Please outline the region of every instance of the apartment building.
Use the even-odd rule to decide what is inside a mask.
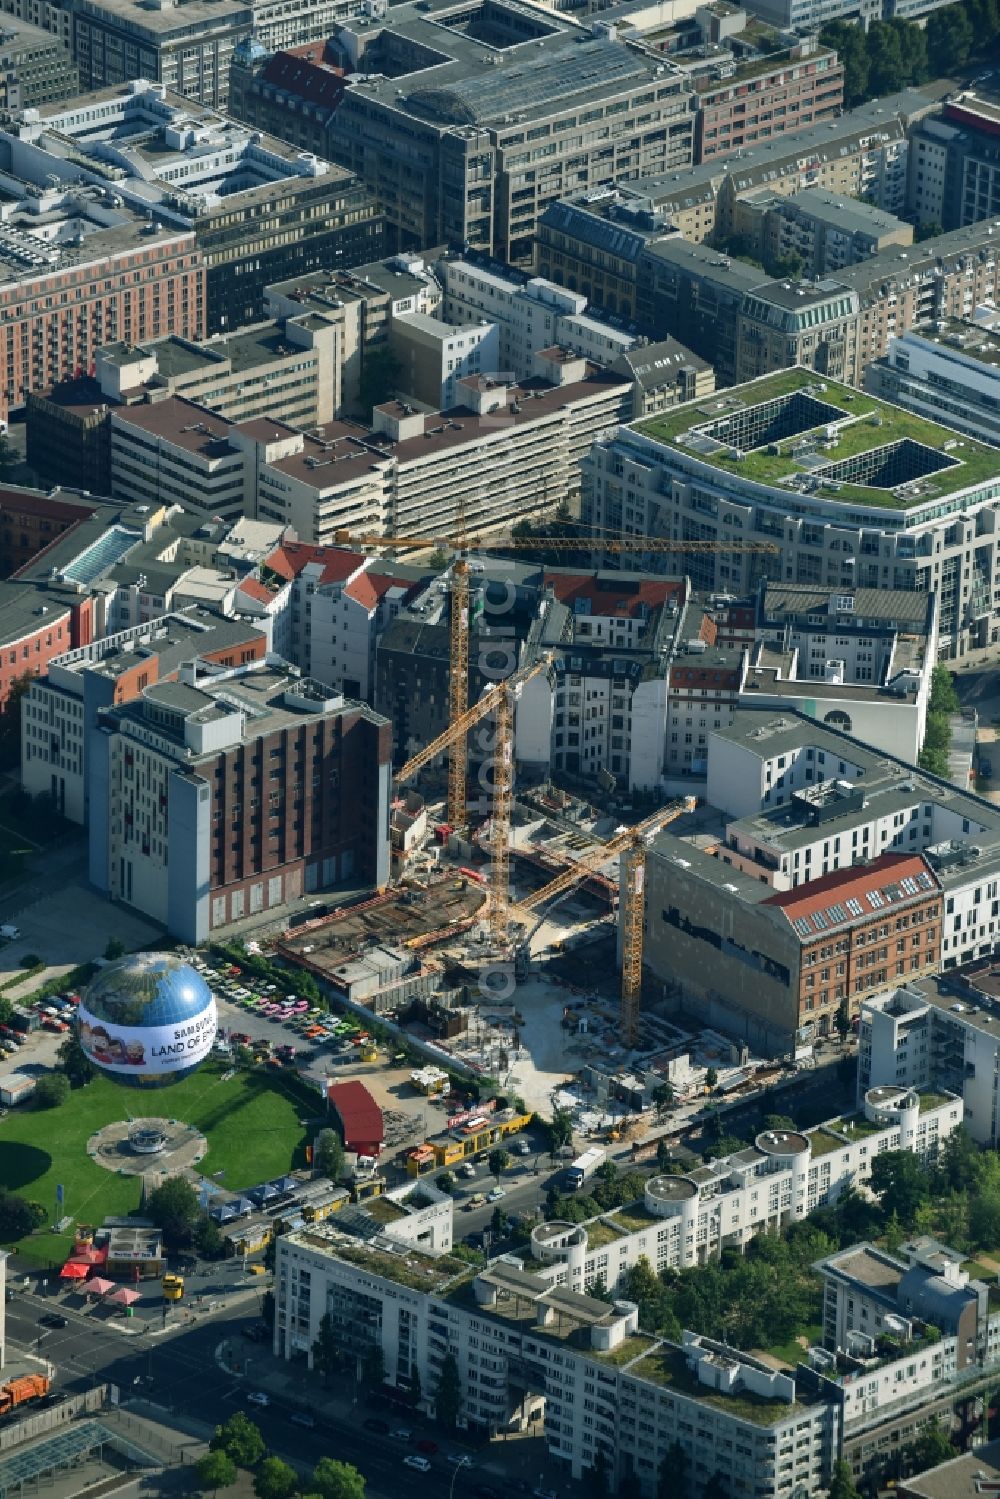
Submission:
[[[913,226],[881,208],[819,188],[807,188],[788,196],[763,192],[736,201],[734,216],[735,230],[769,266],[782,259],[797,258],[806,278],[826,276],[896,245],[904,247],[913,244]]]
[[[652,343],[640,342],[633,350],[619,356],[611,367],[614,372],[631,378],[633,387],[630,411],[632,419],[658,414],[688,401],[705,398],[713,393],[716,386],[715,373],[710,364],[674,338],[668,337]]]
[[[334,55],[349,71],[348,85],[330,123],[328,152],[377,193],[400,249],[459,243],[513,264],[530,265],[536,224],[545,207],[571,191],[691,164],[695,123],[689,89],[643,48],[603,35],[589,35],[554,14],[526,10],[508,0],[481,0],[455,25],[446,0],[407,0],[378,21],[358,21],[341,27],[332,39]]]
[[[176,396],[154,404],[111,409],[110,414],[111,495],[124,499],[131,498],[153,506],[164,502],[230,522],[242,515],[255,515],[253,479],[243,451],[226,440],[231,428],[222,418],[215,418],[203,408]]]
[[[723,45],[697,47],[694,59],[673,53],[671,59],[695,90],[697,117],[694,161],[700,163],[738,150],[757,141],[795,133],[811,125],[835,119],[842,112],[844,96],[844,69],[835,52],[819,45],[815,35],[805,35],[788,48],[764,51],[750,46],[743,58]]]
[[[196,343],[174,336],[137,343],[105,345],[97,351],[93,374],[64,381],[48,391],[28,394],[26,420],[27,460],[38,473],[53,482],[83,482],[95,493],[110,493],[111,478],[110,409],[155,402],[173,394],[184,397],[233,422],[267,416],[307,428],[332,419],[337,390],[338,338],[335,323],[321,316],[307,313],[279,322],[270,322]]]
[[[963,1097],[965,1129],[981,1146],[994,1149],[1000,1140],[1000,987],[993,958],[989,956],[973,960],[944,974],[905,985],[864,1002],[859,1013],[858,1091],[887,1083],[908,1087],[949,1087]]]
[[[641,256],[636,294],[638,325],[666,330],[713,366],[719,385],[733,384],[736,379],[741,313],[747,298],[768,279],[759,267],[726,256],[705,244],[674,237],[648,245]]]
[[[373,199],[349,173],[310,153],[237,124],[212,108],[192,102],[159,83],[142,78],[80,96],[69,105],[48,105],[21,113],[11,127],[0,132],[11,171],[26,182],[45,187],[54,183],[87,183],[100,190],[106,203],[126,205],[142,217],[145,232],[152,218],[193,235],[207,267],[203,325],[186,328],[120,327],[102,342],[141,340],[162,331],[189,333],[232,331],[260,320],[264,313],[264,289],[271,281],[297,273],[365,262],[382,254],[382,219]],[[171,9],[142,13],[172,17]]]
[[[231,69],[228,108],[234,118],[322,156],[326,151],[330,116],[340,103],[345,85],[343,68],[326,61],[326,38],[335,29],[332,24],[318,43],[307,43],[271,52],[256,38],[240,43],[235,50]]]
[[[226,618],[206,609],[192,608],[132,627],[52,658],[44,675],[33,680],[21,707],[21,784],[31,796],[49,795],[58,813],[69,821],[86,826],[88,816],[90,743],[101,709],[133,700],[147,685],[177,680],[182,664],[198,659],[226,668],[264,660],[268,647],[267,635],[243,620]]]
[[[926,420],[914,434],[913,418],[886,403],[800,368],[738,386],[711,400],[598,439],[585,463],[586,516],[599,534],[669,535],[678,539],[678,558],[670,561],[704,591],[749,592],[760,575],[816,585],[849,601],[862,588],[936,593],[940,652],[957,658],[1000,633],[994,550],[997,493],[992,449]],[[782,557],[683,554],[684,537],[722,541],[733,535],[778,543]],[[841,439],[850,431],[850,455],[838,457]]]
[[[811,1201],[831,1200],[853,1180],[863,1180],[878,1150],[901,1147],[929,1156],[961,1120],[960,1100],[929,1100],[921,1118],[921,1096],[899,1089],[899,1099],[872,1099],[858,1118],[833,1122],[834,1135],[762,1134],[753,1147],[682,1177],[652,1177],[642,1202],[583,1224],[538,1224],[528,1249],[471,1269],[448,1253],[433,1253],[403,1237],[403,1217],[342,1223],[338,1219],[281,1237],[277,1245],[274,1349],[279,1356],[311,1358],[321,1318],[328,1315],[343,1346],[361,1358],[375,1348],[381,1353],[387,1385],[433,1392],[444,1356],[457,1360],[463,1393],[461,1419],[472,1431],[494,1436],[541,1427],[549,1456],[573,1482],[585,1479],[601,1457],[616,1483],[632,1474],[644,1495],[653,1495],[668,1450],[681,1449],[696,1493],[720,1472],[734,1492],[786,1498],[825,1487],[843,1442],[872,1424],[850,1379],[831,1366],[781,1370],[687,1331],[677,1344],[643,1333],[635,1306],[627,1301],[599,1302],[584,1287],[614,1284],[627,1267],[642,1258],[653,1266],[703,1262],[724,1244],[743,1244],[756,1233],[803,1218]],[[922,1365],[922,1386],[942,1390],[960,1374],[956,1346],[970,1318],[948,1319],[932,1369]],[[880,1435],[908,1409],[893,1387],[907,1367],[900,1359],[881,1382]],[[934,1289],[912,1277],[906,1286],[929,1301]],[[421,1399],[432,1410],[433,1393]]]
[[[943,423],[995,447],[1000,445],[1000,337],[997,318],[988,308],[977,308],[973,318],[943,319],[932,325],[921,325],[889,340],[887,354],[866,367],[865,389],[912,412]]]
[[[223,669],[196,661],[181,666],[177,681],[149,684],[135,699],[100,711],[89,757],[90,879],[109,898],[137,908],[184,941],[199,942],[248,916],[286,908],[305,894],[346,880],[378,886],[388,881],[389,724],[375,713],[281,663]]]
[[[993,97],[981,97],[971,88],[946,99],[940,111],[922,120],[912,133],[908,183],[908,204],[920,225],[938,225],[947,230],[995,217],[1000,211],[1000,154],[997,143],[997,130],[1000,123],[1000,106]]]
[[[493,323],[457,324],[422,313],[410,313],[393,319],[389,331],[389,346],[397,362],[396,389],[399,394],[433,410],[446,410],[460,402],[465,377],[510,378],[500,358],[499,329]]]

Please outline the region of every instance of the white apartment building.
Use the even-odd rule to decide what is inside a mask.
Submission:
[[[495,378],[506,371],[500,358],[500,341],[496,325],[483,321],[473,324],[453,324],[426,314],[412,312],[392,319],[389,331],[389,345],[400,366],[395,378],[396,389],[432,410],[446,410],[458,403],[461,395],[460,382],[467,377]]]
[[[666,418],[639,422],[595,442],[585,465],[585,514],[599,534],[664,536],[678,540],[677,556],[658,565],[688,572],[698,588],[746,594],[760,577],[816,586],[849,599],[862,589],[914,591],[937,594],[941,653],[955,658],[1000,636],[1000,486],[993,449],[929,421],[916,437],[897,407],[798,367],[754,380],[683,408]],[[730,538],[776,543],[778,556],[734,556],[723,544]],[[714,540],[722,544],[717,554],[685,554],[684,539]]]
[[[947,977],[928,979],[864,1001],[860,1012],[858,1089],[891,1082],[908,1087],[948,1087],[963,1096],[965,1128],[982,1146],[995,1149],[1000,1142],[1000,1003],[990,962],[980,962]]]
[[[111,488],[113,496],[158,508],[163,502],[229,521],[255,514],[254,493],[243,454],[227,441],[228,425],[224,418],[215,418],[205,409],[177,397],[147,405],[113,409],[110,414],[111,460]]]
[[[1000,317],[994,309],[978,308],[974,320],[951,319],[890,339],[887,356],[869,365],[865,374],[865,389],[909,410],[995,446],[1000,446]]]
[[[533,372],[533,354],[555,344],[606,368],[642,342],[636,332],[586,313],[587,298],[543,278],[518,276],[496,266],[483,266],[461,258],[446,257],[435,263],[435,271],[444,288],[443,317],[452,323],[468,325],[484,320],[499,329],[498,369],[508,378],[523,380]]]

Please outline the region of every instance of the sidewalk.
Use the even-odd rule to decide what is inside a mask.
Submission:
[[[275,1356],[267,1345],[257,1345],[243,1339],[224,1339],[215,1350],[218,1367],[248,1388],[265,1392],[285,1406],[307,1410],[319,1419],[355,1425],[370,1415],[380,1417],[393,1427],[404,1427],[437,1442],[444,1451],[469,1451],[477,1474],[502,1480],[509,1488],[525,1494],[540,1486],[558,1494],[575,1486],[566,1469],[549,1459],[540,1421],[532,1432],[502,1434],[487,1442],[469,1442],[463,1432],[450,1433],[421,1413],[401,1407],[398,1412],[387,1411],[373,1402],[369,1392],[358,1389],[353,1380],[339,1376],[333,1388],[325,1391],[320,1381],[307,1371],[304,1361],[287,1362]],[[373,1435],[373,1444],[381,1439]]]

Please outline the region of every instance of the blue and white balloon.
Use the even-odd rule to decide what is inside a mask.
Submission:
[[[138,1088],[166,1087],[190,1075],[209,1054],[217,1033],[217,1009],[211,990],[197,971],[173,953],[139,953],[106,965],[84,992],[76,1017],[77,1035],[84,1053],[96,1068],[114,1082]]]

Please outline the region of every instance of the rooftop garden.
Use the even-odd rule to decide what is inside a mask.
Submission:
[[[631,1368],[630,1373],[697,1398],[724,1411],[731,1416],[760,1425],[769,1426],[798,1414],[796,1403],[777,1399],[769,1399],[745,1390],[732,1394],[724,1394],[713,1390],[699,1380],[697,1373],[689,1368],[686,1358],[681,1350],[662,1344],[652,1353],[643,1358]]]
[[[335,1252],[338,1257],[403,1286],[416,1290],[435,1292],[454,1278],[464,1276],[471,1280],[475,1273],[466,1263],[447,1255],[434,1258],[414,1249],[406,1249],[397,1254],[363,1245],[337,1242]]]
[[[612,1221],[620,1225],[622,1233],[632,1233],[641,1232],[656,1224],[661,1224],[663,1220],[650,1213],[640,1201],[633,1203],[626,1207],[615,1210]]]
[[[926,1113],[941,1107],[949,1102],[949,1095],[932,1090],[925,1090],[920,1093],[920,1114]]]
[[[619,1368],[646,1354],[656,1346],[656,1340],[640,1333],[627,1337],[615,1347],[603,1352],[592,1349],[588,1351],[602,1362]]]
[[[854,1141],[884,1132],[887,1126],[876,1123],[867,1119],[862,1112],[846,1117],[839,1121],[834,1127],[844,1135],[850,1141]]]
[[[821,1127],[809,1132],[808,1136],[811,1146],[811,1153],[813,1160],[826,1154],[843,1147],[844,1141],[828,1130]]]
[[[911,475],[921,480],[921,493],[899,496],[893,488],[841,480],[835,489],[822,481],[812,495],[841,503],[905,510],[932,501],[996,477],[996,454],[984,445],[933,422],[802,369],[793,369],[720,393],[722,400],[740,393],[744,406],[714,409],[718,396],[689,404],[671,413],[634,424],[638,432],[679,448],[713,465],[754,482],[773,486],[793,474],[809,475],[815,469],[792,455],[792,448],[807,438],[816,439],[816,463],[834,465],[906,440],[930,451],[926,461],[945,464],[936,471]],[[701,454],[678,439],[691,429],[707,426],[723,417],[734,417],[764,403],[802,391],[811,386],[818,399],[841,414],[829,417],[834,424],[848,418],[848,425],[838,426],[835,445],[825,450],[826,419],[748,449],[741,448],[742,458],[729,456],[738,444],[722,440],[718,451]],[[945,453],[945,442],[955,446]]]
[[[625,1236],[626,1230],[603,1219],[587,1224],[588,1251],[595,1251]]]

